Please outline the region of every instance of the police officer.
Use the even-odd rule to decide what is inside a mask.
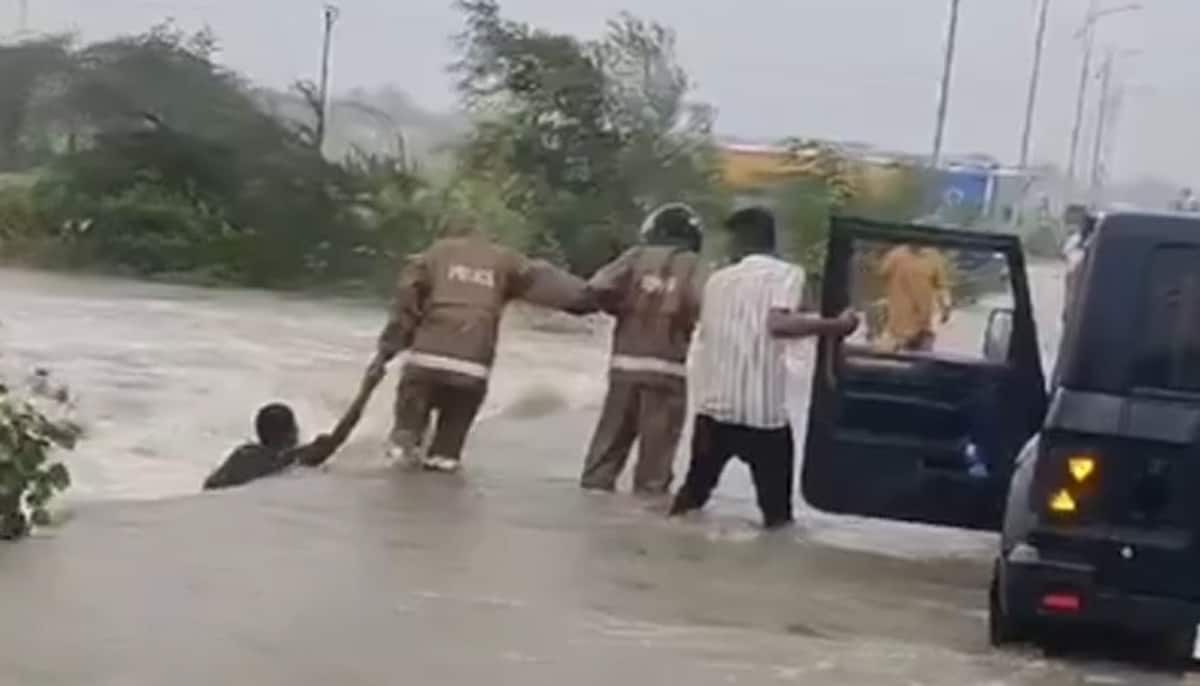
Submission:
[[[459,215],[448,223],[443,237],[423,253],[411,257],[402,270],[387,326],[380,337],[375,365],[385,365],[401,351],[408,350],[397,393],[389,457],[412,466],[420,465],[429,471],[458,472],[465,440],[486,394],[497,345],[499,323],[507,302],[536,293],[537,303],[576,313],[587,311],[586,283],[542,261],[535,261],[488,239],[473,218]],[[427,452],[421,446],[432,415],[436,411],[437,421]]]
[[[600,308],[615,317],[607,396],[587,454],[581,480],[582,487],[589,490],[612,491],[635,440],[639,442],[639,454],[634,476],[634,492],[645,495],[666,495],[672,480],[672,466],[687,407],[687,354],[700,309],[702,225],[697,213],[684,204],[672,203],[652,211],[642,226],[642,242],[602,269],[589,281],[589,289]]]

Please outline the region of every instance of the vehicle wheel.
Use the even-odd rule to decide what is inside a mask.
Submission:
[[[1004,612],[1002,603],[1000,601],[998,575],[993,575],[989,593],[989,641],[993,647],[1000,647],[1024,641],[1028,638],[1025,628]]]

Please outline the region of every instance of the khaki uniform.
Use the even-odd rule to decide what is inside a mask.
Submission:
[[[934,249],[918,249],[902,245],[892,249],[884,258],[880,268],[886,295],[886,317],[884,326],[888,344],[902,350],[927,350],[931,348],[935,337],[934,324],[940,298],[949,288],[945,259]]]
[[[589,285],[601,308],[616,317],[607,397],[586,458],[580,485],[591,490],[613,490],[635,439],[639,441],[639,455],[634,477],[634,491],[647,494],[666,494],[672,481],[672,464],[687,408],[687,355],[700,308],[699,283],[703,282],[697,254],[668,246],[636,246],[596,274]]]
[[[410,456],[414,456],[422,443],[432,413],[437,412],[437,423],[429,452],[432,456],[459,460],[465,439],[485,396],[497,344],[499,325],[506,304],[535,290],[539,303],[573,311],[587,300],[586,283],[544,262],[534,261],[478,236],[439,240],[424,253],[411,258],[402,271],[388,324],[380,338],[380,350],[390,354],[409,349],[397,394],[392,442]]]

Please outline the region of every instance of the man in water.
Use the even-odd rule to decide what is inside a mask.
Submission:
[[[580,485],[587,490],[612,491],[635,440],[639,442],[639,454],[634,476],[634,492],[641,495],[666,495],[672,480],[672,466],[687,407],[687,355],[700,307],[699,279],[702,232],[699,216],[686,205],[674,203],[659,208],[649,215],[642,229],[644,244],[633,247],[594,275],[588,287],[603,310],[615,317],[607,396],[586,457]]]
[[[369,369],[352,404],[331,433],[321,435],[311,442],[299,446],[299,428],[293,411],[286,404],[276,403],[260,408],[255,420],[258,442],[244,445],[233,451],[220,466],[205,480],[203,487],[206,491],[238,486],[260,478],[278,473],[294,465],[317,467],[327,461],[345,441],[359,420],[371,394],[383,377],[382,368],[373,364]]]
[[[501,316],[508,302],[520,298],[578,314],[588,311],[586,283],[542,261],[534,261],[487,238],[472,217],[457,216],[446,225],[444,236],[423,253],[411,257],[403,268],[388,323],[380,337],[375,366],[382,368],[404,349],[408,351],[395,401],[395,423],[388,455],[394,460],[431,471],[458,472],[465,440],[486,394],[496,350]],[[426,455],[422,451],[422,443],[433,412],[437,414],[435,430]]]
[[[935,339],[934,327],[935,311],[940,310],[942,324],[950,320],[951,302],[945,259],[936,249],[903,244],[895,247],[884,256],[879,268],[879,273],[883,280],[886,299],[885,312],[885,338],[890,348],[906,351],[930,351]]]
[[[727,222],[738,262],[714,273],[705,286],[698,337],[697,404],[689,470],[669,512],[675,516],[701,509],[708,501],[728,460],[736,456],[749,465],[766,529],[780,528],[793,522],[792,493],[794,486],[794,446],[786,400],[787,372],[784,359],[784,340],[815,336],[846,337],[858,327],[858,318],[849,312],[832,320],[800,311],[805,276],[803,270],[776,257],[775,220],[770,212],[759,207],[736,212]]]

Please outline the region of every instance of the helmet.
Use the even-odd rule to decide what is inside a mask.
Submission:
[[[695,252],[700,252],[703,238],[703,225],[698,213],[685,203],[668,203],[657,208],[648,214],[640,229],[640,237],[645,243],[656,244],[679,245]]]

